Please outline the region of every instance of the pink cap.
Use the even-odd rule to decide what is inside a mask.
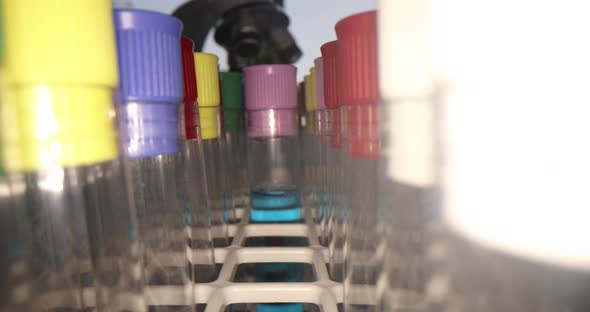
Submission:
[[[323,63],[323,73],[324,95],[324,103],[326,107],[330,109],[337,108],[339,105],[337,88],[337,62],[336,64],[337,41],[332,41],[322,45],[321,48]]]
[[[326,109],[326,107],[324,97],[324,84],[323,79],[324,81],[323,68],[323,61],[322,57],[319,57],[314,60],[314,62],[316,70],[316,86],[317,108],[318,110],[322,110]]]
[[[269,109],[297,109],[296,67],[289,65],[256,65],[243,68],[246,108],[248,111]]]
[[[337,51],[338,82],[339,98],[342,105],[378,104],[379,98],[377,58],[377,15],[376,11],[371,11],[353,15],[343,19],[338,22],[335,27],[338,40]]]
[[[243,68],[244,78],[245,104],[249,115],[249,122],[248,137],[254,137],[293,136],[297,134],[297,99],[296,68],[291,65],[256,65]]]

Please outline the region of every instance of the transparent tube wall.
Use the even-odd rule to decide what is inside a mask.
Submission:
[[[187,182],[187,193],[191,204],[191,208],[188,222],[190,222],[189,246],[191,247],[190,259],[193,275],[192,277],[193,281],[198,283],[211,282],[214,277],[215,271],[215,260],[213,252],[213,240],[211,232],[211,215],[208,198],[208,189],[205,170],[204,154],[202,142],[195,140],[184,141],[185,171]]]
[[[178,133],[178,105],[171,103],[144,103],[129,102],[119,106],[118,113],[126,149],[126,164],[130,172],[131,186],[137,206],[139,228],[144,239],[144,252],[145,282],[151,287],[146,289],[145,295],[147,300],[151,300],[151,291],[156,286],[172,285],[184,287],[181,305],[158,307],[163,311],[194,311],[194,298],[187,251],[187,238],[191,230],[190,212],[194,210],[187,194],[187,176],[181,172],[187,170],[179,147],[180,139]],[[157,130],[158,137],[154,137],[152,130]],[[141,128],[136,125],[146,125]]]
[[[90,114],[91,118],[104,120],[108,125],[113,111],[108,109],[110,91],[96,91],[72,88],[35,89],[31,92],[47,91],[40,102],[12,102],[19,93],[11,90],[8,103],[3,104],[2,117],[5,124],[13,124],[10,131],[5,131],[3,147],[7,161],[8,174],[3,181],[5,198],[10,203],[6,221],[12,220],[14,228],[7,254],[9,275],[14,277],[13,291],[7,292],[11,304],[26,305],[27,311],[66,310],[79,311],[90,308],[96,308],[102,311],[146,311],[143,293],[142,243],[137,232],[136,212],[128,194],[127,175],[119,160],[107,160],[93,164],[74,165],[87,157],[116,157],[117,151],[113,129],[102,128],[92,144],[102,144],[102,151],[81,145],[60,155],[44,149],[43,143],[26,137],[30,132],[14,120],[31,120],[38,130],[43,131],[55,121],[64,129],[72,129],[79,120],[56,108],[65,107],[58,100],[66,94],[71,97],[94,93],[97,101],[87,99],[88,109],[102,115]],[[36,164],[38,154],[24,154],[21,143],[13,140],[14,129],[20,132],[25,142],[33,142],[41,152],[52,157],[52,166]],[[48,100],[56,110],[45,110],[42,116],[29,115],[20,108],[29,106],[46,107]],[[75,134],[64,132],[59,133],[57,144],[76,146]],[[90,129],[98,123],[82,122]],[[22,153],[22,158],[7,156]]]
[[[251,219],[255,222],[291,222],[301,220],[302,214],[298,184],[299,176],[299,142],[296,136],[290,137],[272,137],[252,138],[248,139],[248,159],[249,177],[251,188]],[[291,118],[295,121],[296,112],[292,112]]]

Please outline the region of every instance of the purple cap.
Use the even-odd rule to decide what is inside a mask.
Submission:
[[[174,154],[178,152],[178,106],[183,100],[183,78],[180,40],[182,24],[179,20],[169,15],[149,11],[130,9],[116,9],[114,13],[114,17],[119,65],[120,84],[119,89],[119,105],[128,107],[119,107],[119,121],[127,157],[148,157],[163,154]]]
[[[324,84],[323,79],[324,81],[323,68],[323,61],[322,57],[319,57],[314,60],[314,62],[316,70],[316,89],[317,105],[317,109],[320,110],[325,110],[326,108],[324,100]]]
[[[255,137],[288,136],[293,136],[297,134],[297,124],[296,120],[297,110],[297,101],[296,68],[291,65],[256,65],[243,68],[244,78],[245,102],[249,115],[249,122],[248,137]]]

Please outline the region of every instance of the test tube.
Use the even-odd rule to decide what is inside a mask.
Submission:
[[[223,121],[225,133],[225,144],[227,144],[227,150],[231,171],[229,175],[232,193],[231,198],[232,210],[242,210],[242,216],[249,204],[249,190],[247,170],[245,122],[242,101],[243,96],[242,79],[242,74],[237,72],[222,72],[221,77],[222,105],[223,113]]]
[[[318,213],[317,217],[320,224],[320,240],[324,245],[327,241],[327,216],[326,212],[327,208],[327,160],[328,142],[329,144],[327,133],[328,112],[326,109],[324,91],[324,72],[323,59],[319,57],[314,60],[316,72],[316,100],[317,108],[316,115],[318,151],[317,185],[318,187]]]
[[[324,66],[324,84],[325,104],[328,110],[327,130],[329,138],[329,147],[327,153],[328,179],[329,195],[328,203],[329,211],[328,213],[327,236],[329,251],[329,273],[332,279],[336,281],[342,281],[342,269],[344,261],[343,256],[344,230],[343,223],[344,219],[343,214],[343,186],[344,176],[342,144],[342,122],[338,89],[337,54],[337,41],[332,41],[322,45],[321,49]]]
[[[230,239],[228,235],[228,225],[229,207],[226,200],[228,190],[225,169],[225,155],[221,155],[224,149],[223,142],[220,138],[219,114],[220,98],[218,63],[218,57],[212,54],[196,52],[194,56],[197,84],[197,101],[205,167],[209,197],[209,203],[211,211],[211,221],[213,229],[212,234],[216,246],[226,246],[230,244]]]
[[[29,311],[30,294],[19,295],[19,289],[28,289],[32,284],[31,272],[29,263],[31,248],[30,236],[31,228],[26,218],[26,210],[24,206],[20,205],[13,201],[13,192],[17,192],[12,187],[5,175],[4,167],[2,163],[2,157],[0,157],[0,274],[3,278],[0,281],[0,311]],[[5,84],[3,56],[3,44],[2,17],[0,9],[0,107],[2,104],[3,89]],[[2,109],[0,108],[0,114],[2,113]]]
[[[182,24],[178,19],[161,13],[129,9],[116,9],[114,15],[121,80],[120,87],[120,102],[117,109],[119,125],[122,132],[121,140],[125,148],[126,163],[132,177],[131,187],[135,195],[140,229],[145,239],[144,255],[147,288],[145,294],[149,304],[156,306],[157,311],[193,311],[195,303],[192,283],[189,273],[189,263],[187,255],[187,232],[191,228],[183,216],[192,209],[183,207],[190,204],[186,199],[186,180],[179,170],[185,170],[181,151],[178,124],[179,107],[183,99],[183,84],[180,36]],[[154,290],[167,285],[174,285],[184,288],[174,306],[157,306],[159,298],[155,297]]]
[[[6,170],[11,199],[17,222],[14,226],[31,232],[24,234],[31,241],[22,260],[33,281],[28,288],[19,288],[19,296],[28,292],[30,297],[26,311],[85,311],[92,309],[103,311],[145,311],[140,253],[142,246],[137,230],[136,218],[132,197],[127,192],[128,180],[119,158],[114,124],[113,91],[118,81],[115,43],[112,24],[111,5],[109,1],[87,1],[82,5],[77,1],[2,1],[6,39],[5,79],[0,126],[2,158]]]
[[[346,221],[345,254],[344,304],[347,311],[375,309],[376,305],[369,300],[373,296],[365,291],[366,286],[376,286],[378,275],[381,269],[382,258],[377,252],[380,236],[377,230],[378,220],[378,161],[380,150],[379,125],[379,105],[377,58],[377,28],[376,11],[369,11],[347,17],[339,21],[335,27],[338,39],[337,56],[339,75],[339,93],[345,116],[346,146],[346,160],[345,171],[349,201],[346,209],[350,212]]]
[[[298,177],[299,156],[296,117],[296,85],[293,81],[296,69],[289,65],[259,65],[248,67],[244,69],[246,106],[249,114],[248,143],[248,162],[251,191],[251,221],[256,222],[297,222],[303,219],[300,202],[300,191]]]
[[[214,277],[216,264],[214,256],[210,217],[209,198],[205,168],[204,154],[200,132],[200,124],[197,103],[197,87],[193,52],[194,46],[193,41],[186,37],[181,37],[184,84],[184,104],[181,108],[181,136],[184,137],[183,146],[186,170],[183,170],[187,176],[187,187],[192,209],[189,214],[187,222],[192,226],[189,235],[189,245],[191,249],[190,258],[193,281],[198,283],[211,282]]]
[[[315,69],[311,68],[309,74],[304,76],[305,108],[305,117],[306,123],[302,137],[302,143],[303,149],[302,154],[303,172],[302,197],[304,208],[308,209],[313,218],[317,218],[318,212],[317,185],[316,177],[318,168],[318,155],[316,135],[317,131],[316,112],[317,108],[315,96],[315,89],[316,87],[314,78]]]
[[[300,196],[299,158],[300,144],[298,140],[297,109],[296,68],[290,65],[257,65],[244,68],[244,79],[246,106],[249,115],[248,136],[248,165],[251,193],[250,198],[251,213],[250,218],[252,223],[286,223],[301,222],[303,218]],[[256,280],[260,282],[295,282],[303,280],[303,268],[301,264],[268,263],[255,265]],[[283,309],[287,311],[300,311],[304,308],[300,302],[289,304],[258,304],[257,309]],[[262,246],[271,244],[290,245],[289,237],[282,238],[260,238],[257,243]]]

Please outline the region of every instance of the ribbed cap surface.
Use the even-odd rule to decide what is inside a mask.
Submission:
[[[297,99],[296,68],[291,65],[257,65],[244,68],[244,79],[246,106],[249,113],[249,120],[248,137],[292,136],[297,134]]]
[[[220,105],[219,72],[218,71],[218,57],[212,54],[199,52],[195,52],[194,55],[194,59],[197,83],[198,97],[197,101],[199,107],[214,107]]]
[[[350,16],[339,21],[335,27],[338,40],[337,51],[338,85],[339,99],[343,105],[375,104],[379,101],[378,82],[377,53],[377,16],[376,11],[370,11]]]
[[[248,111],[270,109],[296,109],[297,105],[296,76],[296,68],[291,65],[256,65],[243,68],[244,76],[244,80],[246,107]]]
[[[182,59],[183,71],[184,93],[184,102],[192,102],[196,101],[197,97],[197,87],[195,70],[194,55],[193,57],[194,49],[194,44],[192,40],[187,37],[181,37]]]
[[[322,57],[323,61],[323,72],[324,94],[325,104],[327,108],[331,109],[339,107],[338,94],[338,90],[337,81],[338,77],[337,68],[337,41],[331,41],[321,46]]]
[[[326,109],[324,91],[324,68],[322,56],[314,60],[316,71],[316,102],[318,110],[322,110]]]
[[[5,60],[5,70],[10,76],[10,82],[17,84],[37,83],[52,84],[83,84],[87,85],[116,87],[118,82],[116,51],[113,30],[111,1],[97,0],[2,0],[4,34]]]
[[[238,72],[222,72],[220,75],[221,79],[222,103],[223,110],[233,109],[236,110],[242,110],[242,98],[243,94],[242,85],[242,74]]]
[[[119,71],[121,76],[120,87],[121,95],[124,101],[147,102],[165,102],[172,103],[181,101],[183,97],[183,81],[180,40],[182,25],[180,21],[172,16],[154,12],[129,9],[114,10],[114,15],[119,63]]]

